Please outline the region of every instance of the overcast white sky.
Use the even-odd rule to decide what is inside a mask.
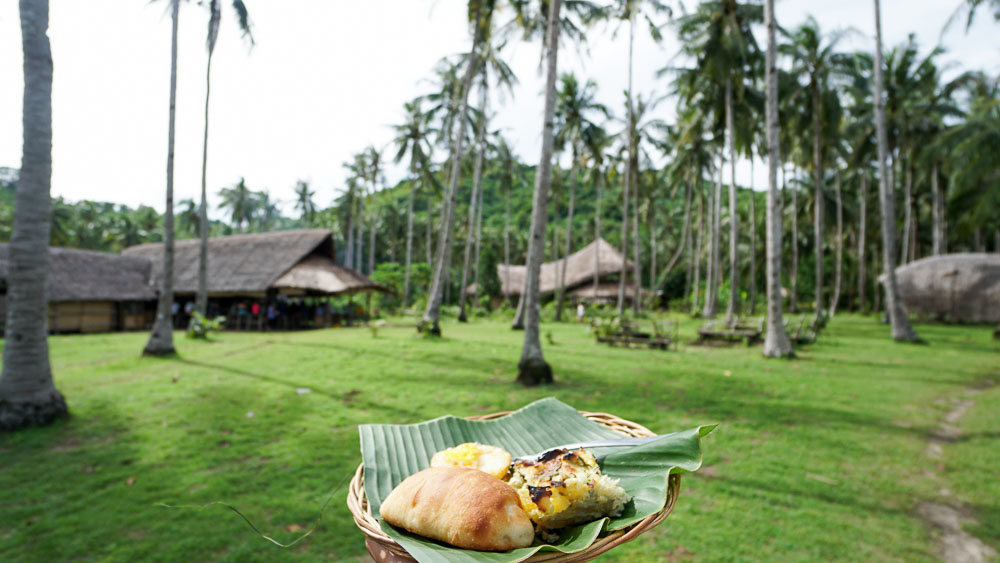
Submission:
[[[222,29],[214,58],[208,175],[210,194],[245,177],[251,189],[268,188],[290,214],[293,187],[298,178],[311,182],[319,205],[327,206],[343,185],[342,163],[369,143],[382,147],[392,139],[390,125],[403,120],[402,103],[428,91],[432,68],[441,57],[469,49],[469,40],[464,23],[464,2],[455,0],[247,0],[257,44],[252,50],[240,39],[229,3],[224,1]],[[165,0],[50,0],[50,36],[54,61],[52,194],[73,200],[88,199],[151,205],[162,211],[164,199],[170,52],[170,22]],[[180,18],[175,188],[177,201],[199,194],[204,94],[206,10],[194,3],[183,3]],[[505,129],[524,161],[538,162],[542,105],[537,44],[516,43],[505,54],[521,81],[513,102],[500,107],[496,125]],[[0,166],[20,166],[22,65],[17,2],[0,1]],[[594,29],[589,35],[589,51],[561,50],[560,71],[572,70],[599,83],[599,100],[619,111],[626,85],[627,34],[612,35],[612,29]],[[776,13],[780,26],[797,26],[811,11],[825,31],[852,26],[862,32],[842,47],[871,49],[873,13],[872,0],[777,0]],[[942,26],[960,0],[883,0],[884,41],[891,47],[914,31],[925,51],[938,41]],[[961,69],[978,68],[1000,72],[1000,31],[986,10],[967,36],[957,24],[943,39],[948,51],[941,61],[958,61]],[[666,83],[653,75],[677,50],[670,31],[660,46],[641,33],[635,45],[636,92],[666,91]],[[390,183],[402,178],[402,169],[389,170]],[[755,172],[758,187],[766,180],[762,165]],[[750,178],[745,162],[738,171],[742,183]],[[673,103],[667,102],[660,111],[670,119]]]

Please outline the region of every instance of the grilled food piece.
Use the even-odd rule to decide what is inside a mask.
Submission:
[[[501,479],[506,479],[511,462],[511,457],[509,453],[499,447],[472,442],[463,444],[437,452],[432,458],[430,463],[430,467],[468,467],[480,470]]]
[[[522,509],[517,495],[512,488],[499,479],[476,469],[455,467],[432,467],[412,475],[399,484],[386,498],[380,508],[380,515],[389,523],[414,533],[462,548],[483,551],[503,551],[532,545],[534,531],[531,521]]]
[[[540,529],[554,529],[583,523],[607,516],[616,516],[620,515],[629,497],[617,480],[601,474],[600,468],[592,454],[583,448],[571,451],[560,449],[552,450],[536,461],[517,459],[511,466],[511,476],[508,482],[517,492],[524,510]]]

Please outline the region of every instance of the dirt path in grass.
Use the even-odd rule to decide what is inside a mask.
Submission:
[[[943,445],[957,441],[961,434],[958,424],[969,408],[975,404],[973,398],[982,391],[976,388],[964,390],[961,396],[950,398],[952,408],[943,418],[935,431],[928,440],[926,455],[935,462],[928,476],[943,484],[939,490],[940,502],[922,502],[918,504],[917,512],[927,525],[937,530],[939,535],[936,539],[940,555],[947,563],[978,563],[987,561],[998,554],[995,550],[978,539],[964,531],[962,527],[962,523],[975,523],[974,516],[968,506],[955,499],[941,476],[942,469]]]

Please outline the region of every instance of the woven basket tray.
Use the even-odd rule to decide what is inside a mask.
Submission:
[[[539,552],[525,561],[532,563],[543,562],[577,563],[592,560],[614,547],[631,540],[660,523],[671,513],[679,493],[680,475],[675,473],[669,476],[666,503],[662,510],[643,519],[628,527],[599,537],[587,548],[575,553]],[[350,483],[346,502],[356,524],[366,536],[366,545],[371,556],[379,563],[414,562],[413,558],[396,542],[383,533],[377,520],[372,516],[364,488],[364,465],[360,464]],[[636,423],[605,413],[581,412],[584,416],[606,427],[629,436],[638,437],[655,435],[650,430]],[[506,411],[468,418],[471,420],[484,420],[502,417],[513,411]]]

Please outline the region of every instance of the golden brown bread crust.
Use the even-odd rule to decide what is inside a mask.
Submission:
[[[517,494],[511,487],[499,479],[476,469],[456,467],[439,467],[426,469],[407,478],[390,493],[381,506],[380,515],[389,523],[417,534],[463,548],[484,551],[506,551],[514,548],[531,546],[534,532],[530,519],[521,507]]]

